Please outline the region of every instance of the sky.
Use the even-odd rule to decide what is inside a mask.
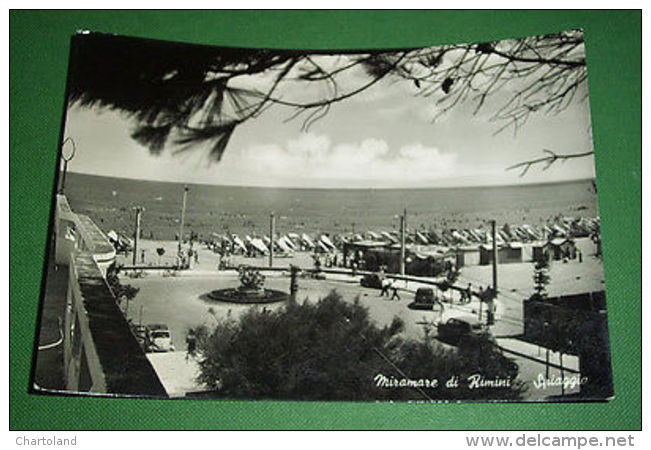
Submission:
[[[250,120],[237,128],[220,162],[209,162],[205,147],[174,155],[170,148],[157,157],[130,137],[135,125],[130,119],[117,111],[72,107],[67,114],[65,136],[74,139],[77,154],[69,164],[70,171],[101,175],[150,180],[225,185],[319,188],[416,188],[523,184],[591,178],[595,176],[593,157],[580,158],[557,163],[544,172],[541,167],[531,168],[523,178],[517,170],[506,171],[507,166],[544,156],[543,149],[549,149],[557,153],[578,153],[592,150],[589,102],[578,100],[557,115],[535,114],[515,135],[511,128],[495,135],[501,124],[489,120],[495,106],[488,103],[483,111],[473,116],[471,104],[462,103],[434,121],[438,109],[433,98],[418,96],[419,90],[409,82],[384,80],[364,92],[332,106],[328,114],[305,131],[301,117],[289,120],[293,111],[280,105],[274,105],[257,118]],[[306,100],[324,95],[316,89],[306,91],[289,86],[281,94],[284,98]],[[351,74],[341,82],[343,88],[353,88],[364,82],[359,74]],[[244,81],[251,85],[268,81],[263,78]],[[499,101],[510,93],[506,92],[493,99]]]

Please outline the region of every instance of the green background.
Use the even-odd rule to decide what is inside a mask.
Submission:
[[[443,11],[377,12],[233,11],[139,12],[127,11],[10,11],[10,428],[18,429],[314,429],[641,429],[641,12],[547,11]],[[171,40],[220,45],[289,48],[386,48],[428,46],[434,44],[473,42],[548,33],[580,27],[585,30],[597,170],[616,399],[609,403],[581,404],[417,404],[270,402],[77,398],[27,395],[55,164],[62,112],[70,35],[80,29]]]

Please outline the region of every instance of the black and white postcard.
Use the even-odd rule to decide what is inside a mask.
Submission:
[[[547,35],[488,42],[418,48],[337,50],[233,48],[175,43],[82,31],[73,35],[39,325],[37,332],[31,393],[264,400],[374,401],[506,401],[531,402],[606,401],[614,396],[583,31],[569,30]]]

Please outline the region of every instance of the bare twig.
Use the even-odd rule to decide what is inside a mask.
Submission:
[[[548,155],[540,158],[522,162],[511,166],[504,170],[511,170],[521,168],[523,169],[519,176],[522,177],[528,172],[531,167],[540,164],[544,165],[542,170],[546,170],[553,164],[558,161],[565,161],[571,159],[580,158],[593,155],[594,151],[570,154],[559,154],[547,149],[542,149]]]

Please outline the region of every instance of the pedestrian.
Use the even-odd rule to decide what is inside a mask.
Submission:
[[[579,263],[582,263],[583,259],[582,250],[581,252],[579,249],[578,254]]]
[[[142,249],[141,252],[141,263],[145,264],[145,249]]]
[[[469,283],[467,288],[466,291],[465,301],[466,303],[470,303],[472,299],[472,288],[471,283]]]
[[[199,261],[198,252],[196,249],[194,252],[194,257],[195,263],[198,263]]]
[[[188,332],[186,339],[187,348],[187,352],[186,357],[187,359],[187,355],[192,355],[195,353],[196,349],[196,337],[194,332],[191,328]]]
[[[380,279],[381,283],[381,291],[380,295],[381,297],[385,295],[385,293],[388,298],[389,294],[389,289],[391,286],[391,281],[387,279],[382,278]]]
[[[401,299],[398,293],[398,289],[395,285],[391,284],[392,292],[391,300],[397,299],[398,301],[401,300]]]

